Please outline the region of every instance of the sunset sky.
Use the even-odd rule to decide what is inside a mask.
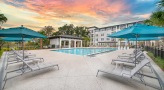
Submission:
[[[2,28],[3,27],[5,28],[12,27],[16,27],[22,25],[27,26],[25,27],[31,28],[37,31],[41,29],[43,27],[49,25],[53,26],[56,29],[61,26],[65,24],[72,24],[80,26],[88,26],[86,27],[94,26],[101,27],[118,24],[123,23],[131,22],[135,21],[144,20],[148,18],[152,12],[156,10],[156,5],[158,0],[0,0],[0,13],[3,13],[8,19],[7,23],[3,24]]]

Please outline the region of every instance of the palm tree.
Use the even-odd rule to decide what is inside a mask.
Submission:
[[[153,22],[151,20],[147,19],[143,22],[148,25],[153,25]]]
[[[150,21],[154,22],[153,23],[153,25],[162,26],[164,26],[164,11],[157,11],[159,12],[154,12],[150,17]]]
[[[0,14],[0,28],[1,30],[1,25],[6,22],[7,22],[7,17],[4,16],[4,14]]]
[[[2,25],[2,24],[6,22],[7,22],[7,18],[3,15],[5,14],[0,14],[0,30]],[[4,43],[0,38],[0,51],[1,49],[1,48]]]
[[[83,46],[88,47],[89,45],[90,38],[88,37],[83,37],[83,43],[84,41]]]
[[[158,5],[160,11],[161,10],[164,8],[164,0],[160,0],[162,1],[159,1],[157,5]]]

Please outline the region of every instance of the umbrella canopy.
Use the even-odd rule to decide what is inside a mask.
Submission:
[[[47,38],[47,37],[43,35],[28,28],[24,27],[23,28],[23,24],[21,27],[12,28],[1,30],[0,31],[0,37],[19,37],[20,38],[21,36],[22,40],[22,44],[23,56],[23,60],[24,58],[24,51],[23,42],[23,38]]]
[[[156,37],[147,37],[143,38],[137,38],[137,41],[145,41],[156,40],[160,40],[162,38]],[[136,38],[129,38],[128,41],[136,41]]]
[[[133,26],[129,27],[117,32],[110,35],[108,35],[108,37],[119,38],[135,38],[136,40],[136,49],[137,51],[137,39],[143,37],[157,37],[164,36],[164,28],[163,27],[159,27],[147,25],[141,24],[136,24]],[[135,67],[136,65],[136,57],[137,53],[136,51],[135,57]]]
[[[22,27],[10,28],[2,30],[0,30],[0,37],[17,37],[30,38],[45,38],[47,37],[43,35],[28,28],[21,26]]]
[[[1,39],[4,41],[13,42],[19,42],[26,41],[30,41],[32,39],[28,38],[23,38],[23,41],[22,38],[14,38],[10,37],[6,37]]]
[[[147,25],[141,24],[135,24],[135,25],[124,29],[118,32],[114,33],[110,35],[108,35],[108,37],[119,38],[129,38],[144,37],[157,37],[164,36],[164,27],[159,27]]]

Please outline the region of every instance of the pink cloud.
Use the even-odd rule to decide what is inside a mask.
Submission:
[[[51,19],[52,17],[61,18],[69,18],[77,14],[82,14],[90,16],[93,16],[101,18],[107,16],[115,17],[119,15],[120,13],[125,12],[123,13],[128,13],[128,6],[124,4],[125,3],[121,0],[87,0],[27,0],[23,2],[15,2],[15,0],[6,0],[9,2],[15,3],[19,5],[19,4],[23,5],[24,9],[28,9],[38,13],[41,15],[44,15],[41,17],[36,17],[41,19],[42,18]]]

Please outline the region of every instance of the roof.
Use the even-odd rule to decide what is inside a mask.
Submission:
[[[87,27],[90,28],[99,28],[95,26],[91,26],[93,27]]]
[[[83,38],[71,35],[56,35],[58,36],[53,36],[49,37],[49,39],[60,38],[64,38],[77,39],[81,39]]]
[[[144,20],[140,20],[140,21],[131,22],[125,23],[121,23],[123,24],[119,23],[121,24],[111,25],[106,27],[102,27],[98,29],[103,29],[111,27],[123,25],[128,24],[133,24],[140,23],[144,22]]]
[[[103,41],[101,42],[97,42],[100,43],[118,43],[115,41]]]

